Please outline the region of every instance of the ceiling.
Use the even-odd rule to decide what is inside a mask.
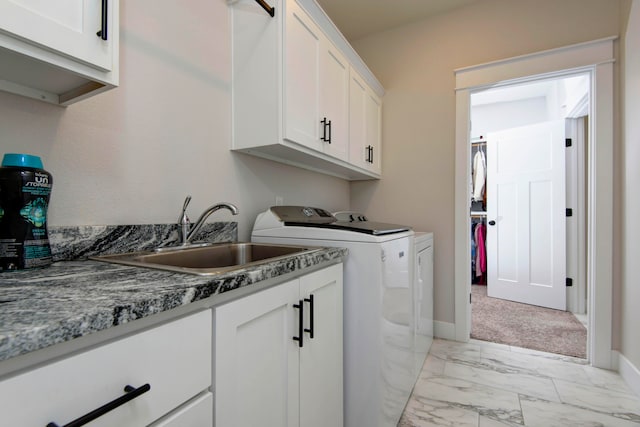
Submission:
[[[366,36],[410,23],[419,21],[435,15],[479,1],[480,0],[316,0],[346,38],[350,42]]]

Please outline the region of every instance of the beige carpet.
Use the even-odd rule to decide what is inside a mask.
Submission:
[[[571,313],[489,297],[486,294],[486,286],[472,285],[472,324],[471,337],[475,339],[505,344],[553,353],[582,358],[586,358],[586,329]]]

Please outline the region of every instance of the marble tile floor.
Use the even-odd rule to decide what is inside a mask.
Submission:
[[[464,343],[435,339],[398,427],[429,427],[433,426],[470,427],[536,426],[545,427],[593,427],[600,426],[623,427],[640,426],[640,398],[633,393],[617,373],[588,366],[585,360],[504,345],[474,340]]]

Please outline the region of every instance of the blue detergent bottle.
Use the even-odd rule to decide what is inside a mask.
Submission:
[[[4,155],[0,170],[0,272],[48,266],[52,263],[52,259],[47,230],[47,213],[53,181],[50,173],[44,170],[40,157],[32,155],[8,153]]]

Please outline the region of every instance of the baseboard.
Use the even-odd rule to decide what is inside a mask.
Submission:
[[[455,324],[453,323],[438,321],[434,321],[434,337],[449,340],[456,340],[455,329]]]
[[[618,352],[618,371],[623,379],[636,395],[640,397],[640,369],[632,364],[624,355]]]

